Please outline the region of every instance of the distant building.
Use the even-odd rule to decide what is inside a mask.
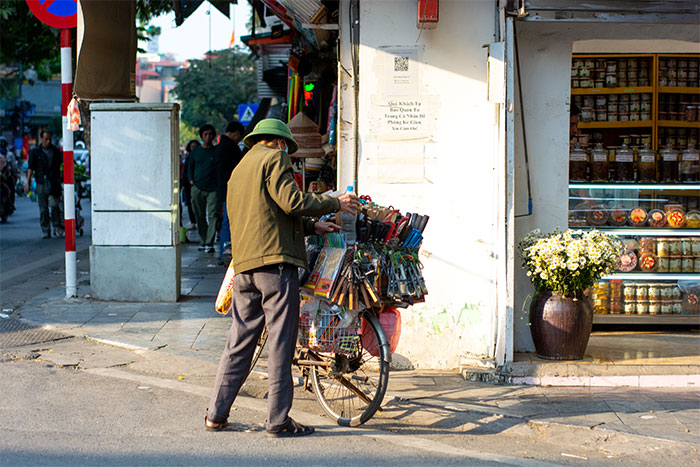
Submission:
[[[162,54],[144,54],[137,57],[136,78],[136,94],[141,102],[172,102],[176,100],[170,93],[175,86],[175,77],[186,68],[186,62],[175,61],[170,56]]]

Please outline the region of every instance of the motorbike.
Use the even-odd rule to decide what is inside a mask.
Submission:
[[[15,180],[12,170],[5,157],[0,156],[0,223],[4,223],[7,222],[7,218],[15,211],[14,200],[15,202],[15,194],[14,190]]]

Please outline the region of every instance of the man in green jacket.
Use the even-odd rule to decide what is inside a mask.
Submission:
[[[217,180],[214,159],[215,149],[212,143],[216,135],[216,130],[211,124],[205,124],[198,131],[203,144],[192,149],[189,158],[188,174],[191,186],[191,195],[193,210],[195,215],[198,232],[202,243],[198,249],[205,250],[209,253],[214,253],[215,249],[213,245],[216,233],[216,221],[218,214],[216,194]]]
[[[294,179],[292,166],[288,154],[293,154],[298,147],[285,123],[275,119],[261,120],[243,142],[249,150],[234,170],[227,191],[227,208],[230,219],[232,258],[236,275],[233,286],[233,323],[221,358],[214,389],[205,420],[206,429],[218,431],[224,429],[232,404],[248,374],[255,347],[264,325],[268,331],[268,372],[269,376],[267,432],[272,436],[301,436],[313,433],[315,428],[301,425],[289,417],[293,396],[291,365],[297,335],[299,315],[299,290],[298,267],[308,268],[303,237],[311,233],[322,234],[340,229],[336,224],[316,221],[311,217],[340,211],[356,213],[359,207],[359,200],[353,193],[336,197],[302,192]]]

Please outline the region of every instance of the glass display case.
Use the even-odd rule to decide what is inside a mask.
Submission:
[[[594,323],[700,324],[700,305],[697,300],[700,295],[700,184],[620,183],[579,183],[571,182],[569,186],[569,227],[575,229],[598,229],[618,236],[624,245],[624,250],[617,270],[592,288],[588,294],[594,310]]]

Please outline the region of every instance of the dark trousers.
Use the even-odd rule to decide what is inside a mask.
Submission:
[[[239,274],[235,278],[233,286],[233,322],[221,357],[213,392],[207,411],[207,418],[214,423],[220,423],[227,419],[232,405],[249,372],[252,356],[263,326],[267,327],[269,335],[266,346],[268,353],[268,407],[267,430],[278,431],[286,425],[293,398],[293,384],[291,372],[291,364],[297,337],[299,313],[299,291],[298,268],[294,266],[278,264]]]
[[[50,234],[52,224],[56,231],[62,231],[64,227],[62,221],[62,217],[60,203],[60,197],[51,196],[49,186],[43,183],[36,183],[36,195],[40,213],[40,222],[42,231],[46,234]]]

